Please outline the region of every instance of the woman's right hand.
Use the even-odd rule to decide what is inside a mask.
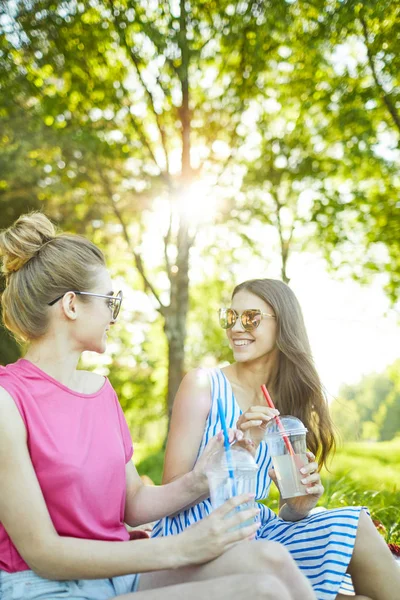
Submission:
[[[258,522],[252,522],[248,525],[235,529],[241,524],[249,520],[253,520],[259,513],[259,509],[253,505],[249,508],[238,511],[234,510],[242,504],[254,501],[254,495],[248,494],[243,494],[230,499],[204,519],[188,528],[177,537],[181,542],[186,564],[189,565],[205,563],[218,557],[238,542],[253,539],[259,526]]]
[[[237,429],[243,432],[245,440],[249,438],[254,442],[256,449],[264,437],[266,427],[269,421],[280,414],[278,410],[265,406],[254,405],[248,408],[248,409],[245,413],[241,414],[236,424]]]

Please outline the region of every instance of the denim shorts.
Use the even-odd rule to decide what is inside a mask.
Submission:
[[[41,578],[32,571],[26,571],[11,573],[0,571],[0,600],[56,600],[60,599],[79,600],[109,600],[128,593],[137,591],[140,576],[136,574],[116,577],[109,579],[83,580],[54,581]]]

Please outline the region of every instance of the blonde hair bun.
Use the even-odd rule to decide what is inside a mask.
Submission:
[[[56,237],[56,229],[49,219],[43,214],[39,212],[33,212],[29,214],[23,215],[11,226],[0,233],[0,255],[2,258],[2,272],[6,277],[20,269],[39,252],[42,246]]]

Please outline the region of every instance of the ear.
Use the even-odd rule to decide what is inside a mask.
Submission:
[[[66,318],[72,320],[76,320],[78,310],[76,293],[72,292],[67,292],[62,299],[62,309]]]

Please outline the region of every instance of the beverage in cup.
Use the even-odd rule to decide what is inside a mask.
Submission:
[[[300,468],[308,464],[306,438],[307,430],[300,420],[291,416],[283,416],[272,419],[267,425],[264,438],[268,445],[276,475],[279,489],[283,499],[306,495],[306,486],[300,482],[304,475],[300,473]]]
[[[233,444],[230,449],[228,458],[225,448],[221,448],[211,455],[206,469],[206,473],[209,485],[212,508],[215,510],[233,496],[249,493],[255,494],[256,490],[256,479],[258,467],[252,455],[246,450],[235,444]],[[243,510],[254,507],[256,505],[255,501],[251,500],[242,504],[234,510]],[[241,524],[240,528],[249,525],[255,520],[252,518]]]

